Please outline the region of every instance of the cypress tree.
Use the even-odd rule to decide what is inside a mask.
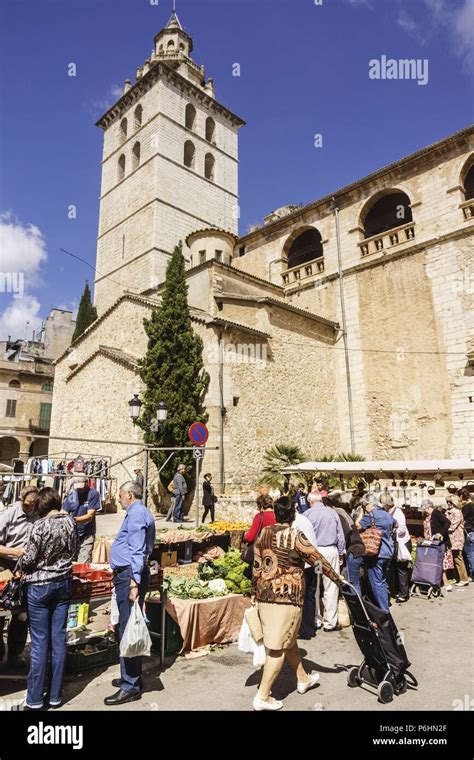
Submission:
[[[150,319],[143,320],[148,339],[147,352],[140,363],[140,374],[145,385],[141,417],[139,423],[145,432],[145,442],[154,445],[174,447],[189,446],[191,451],[176,453],[160,474],[162,482],[167,485],[171,479],[179,462],[183,462],[188,468],[187,479],[191,489],[194,485],[192,448],[187,436],[188,427],[195,421],[207,422],[208,416],[203,403],[209,384],[209,374],[204,370],[202,339],[193,331],[187,298],[188,288],[185,278],[184,261],[181,242],[174,250],[166,271],[166,277],[160,306],[153,310]],[[167,418],[157,433],[150,431],[150,425],[156,418],[157,404],[164,400],[168,411]],[[165,462],[170,452],[153,452],[150,457],[158,468]]]
[[[85,287],[81,298],[76,321],[76,326],[73,334],[72,341],[73,342],[84,333],[84,332],[97,318],[97,312],[96,307],[92,305],[91,297],[91,293],[88,281],[86,281]]]

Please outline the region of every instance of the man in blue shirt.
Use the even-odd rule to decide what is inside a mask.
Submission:
[[[74,519],[77,525],[79,540],[77,562],[82,563],[91,563],[96,533],[96,513],[101,510],[101,502],[99,492],[94,488],[89,488],[87,476],[79,475],[73,478],[70,484],[70,488],[63,505],[63,510],[71,515]]]
[[[368,571],[369,581],[376,605],[385,612],[389,613],[389,594],[387,580],[388,569],[394,552],[394,544],[392,536],[394,530],[397,526],[397,522],[380,504],[380,495],[368,495],[362,497],[361,503],[366,513],[358,525],[362,532],[373,525],[382,532],[382,536],[380,548],[378,555],[374,557],[365,557],[364,563]]]
[[[299,483],[297,492],[295,496],[296,508],[297,512],[301,514],[305,512],[308,509],[307,496],[304,483]]]
[[[320,493],[309,493],[308,498],[309,509],[303,514],[312,524],[315,535],[317,549],[331,565],[334,571],[339,574],[346,548],[344,535],[340,518],[336,511],[322,502]],[[324,575],[323,581],[324,589],[324,612],[323,629],[328,632],[340,630],[338,623],[338,602],[339,590],[337,585]]]
[[[119,498],[122,508],[127,511],[119,532],[112,545],[110,555],[110,564],[114,574],[114,584],[119,614],[119,635],[121,639],[129,619],[132,606],[137,599],[142,609],[149,582],[148,558],[153,550],[155,538],[155,525],[154,518],[142,501],[142,490],[136,482],[128,481],[120,489]],[[129,658],[120,658],[120,679],[116,679],[111,683],[119,689],[115,694],[103,700],[106,705],[114,706],[140,699],[142,686],[142,656]]]

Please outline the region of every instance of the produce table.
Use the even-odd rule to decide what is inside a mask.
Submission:
[[[175,597],[169,597],[165,608],[172,618],[178,623],[183,640],[183,645],[180,653],[200,648],[213,643],[227,643],[237,640],[245,610],[251,606],[250,599],[240,594],[230,594],[226,596],[197,600],[180,599]]]

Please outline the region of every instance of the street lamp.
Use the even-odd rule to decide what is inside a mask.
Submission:
[[[149,427],[149,432],[158,433],[161,425],[167,418],[167,407],[164,401],[160,401],[157,406],[156,415],[156,420],[153,421]],[[141,408],[143,404],[138,395],[139,394],[134,394],[133,398],[128,402],[130,410],[130,416],[134,424],[136,424],[140,416]],[[148,470],[149,452],[147,447],[144,452],[144,487],[143,500],[145,505],[147,504],[148,488]]]
[[[130,410],[130,414],[131,418],[134,422],[139,419],[140,414],[140,410],[142,406],[142,401],[139,399],[138,394],[134,394],[134,396],[128,403]]]
[[[159,423],[163,422],[166,420],[167,416],[167,410],[168,412],[166,405],[164,401],[160,401],[158,404],[157,409],[157,419]]]

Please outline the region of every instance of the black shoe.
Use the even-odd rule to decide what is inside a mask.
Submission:
[[[124,691],[123,689],[119,689],[119,691],[115,694],[111,696],[104,699],[104,704],[108,706],[114,706],[123,704],[134,701],[140,700],[142,696],[140,692],[134,692]]]
[[[30,707],[25,704],[23,707],[23,711],[40,712],[44,711],[45,709],[45,707],[44,706],[40,708],[34,708]]]
[[[61,708],[63,706],[63,702],[61,700],[61,702],[57,704],[53,704],[49,703],[50,710],[51,709],[56,710]]]
[[[121,689],[122,683],[121,678],[117,678],[112,680],[111,684],[114,688]],[[140,679],[140,682],[139,687],[142,692],[143,690],[143,683]]]
[[[342,631],[342,626],[338,625],[334,626],[336,627],[330,628],[325,628],[323,625],[323,631],[326,632]]]
[[[409,601],[409,597],[399,596],[397,596],[395,600],[398,603],[402,603],[407,602]]]

